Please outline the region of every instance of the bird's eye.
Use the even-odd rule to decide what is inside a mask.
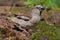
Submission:
[[[38,9],[39,9],[39,7],[35,7]]]

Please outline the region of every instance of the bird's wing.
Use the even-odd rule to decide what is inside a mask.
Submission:
[[[15,16],[19,19],[23,19],[21,20],[29,21],[31,19],[29,17],[23,16]]]
[[[25,21],[21,19],[18,19],[15,17],[11,18],[8,19],[10,19],[14,22],[20,24],[21,27],[28,27],[33,25],[28,21]]]
[[[29,14],[22,14],[14,16],[17,17],[19,19],[26,20],[24,21],[28,21],[33,17]]]

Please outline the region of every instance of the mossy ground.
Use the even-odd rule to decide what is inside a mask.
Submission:
[[[57,25],[49,25],[45,23],[47,22],[43,21],[40,21],[39,23],[34,29],[38,31],[34,33],[30,36],[30,40],[60,40],[60,25],[56,24]],[[12,8],[11,12],[15,14],[15,13],[18,14],[19,12],[28,13],[29,11],[30,10],[23,7],[12,7]]]
[[[38,31],[34,33],[30,36],[30,40],[46,40],[47,39],[47,40],[60,40],[60,25],[57,24],[56,25],[48,25],[48,24],[47,25],[45,21],[40,21],[39,24],[34,29]],[[26,11],[26,10],[24,10],[23,6],[22,8],[17,8],[17,7],[13,9],[15,11],[15,14],[16,12],[20,12],[20,11],[25,13],[30,11]],[[26,8],[25,8],[26,9]],[[16,9],[16,10],[15,9]]]
[[[56,24],[57,25],[49,25],[45,23],[47,22],[43,21],[39,21],[41,22],[36,26],[36,30],[38,30],[38,32],[32,34],[30,38],[32,40],[60,40],[60,25]]]

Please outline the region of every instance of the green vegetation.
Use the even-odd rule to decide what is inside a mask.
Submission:
[[[54,9],[58,9],[60,5],[60,0],[27,0],[27,5],[28,7],[32,7],[37,4],[42,4],[46,6],[46,7],[50,7],[51,5]]]
[[[32,34],[30,38],[32,40],[43,40],[46,36],[46,39],[53,40],[60,40],[60,25],[49,25],[44,22],[45,21],[41,21],[37,27],[36,25],[36,30],[38,30],[38,32]]]

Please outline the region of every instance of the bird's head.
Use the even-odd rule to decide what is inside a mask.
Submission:
[[[45,7],[41,5],[37,5],[34,7],[40,11],[40,16],[42,12],[44,9],[45,11]]]
[[[42,11],[46,8],[45,7],[41,5],[37,5],[34,7],[40,10],[38,11]]]

